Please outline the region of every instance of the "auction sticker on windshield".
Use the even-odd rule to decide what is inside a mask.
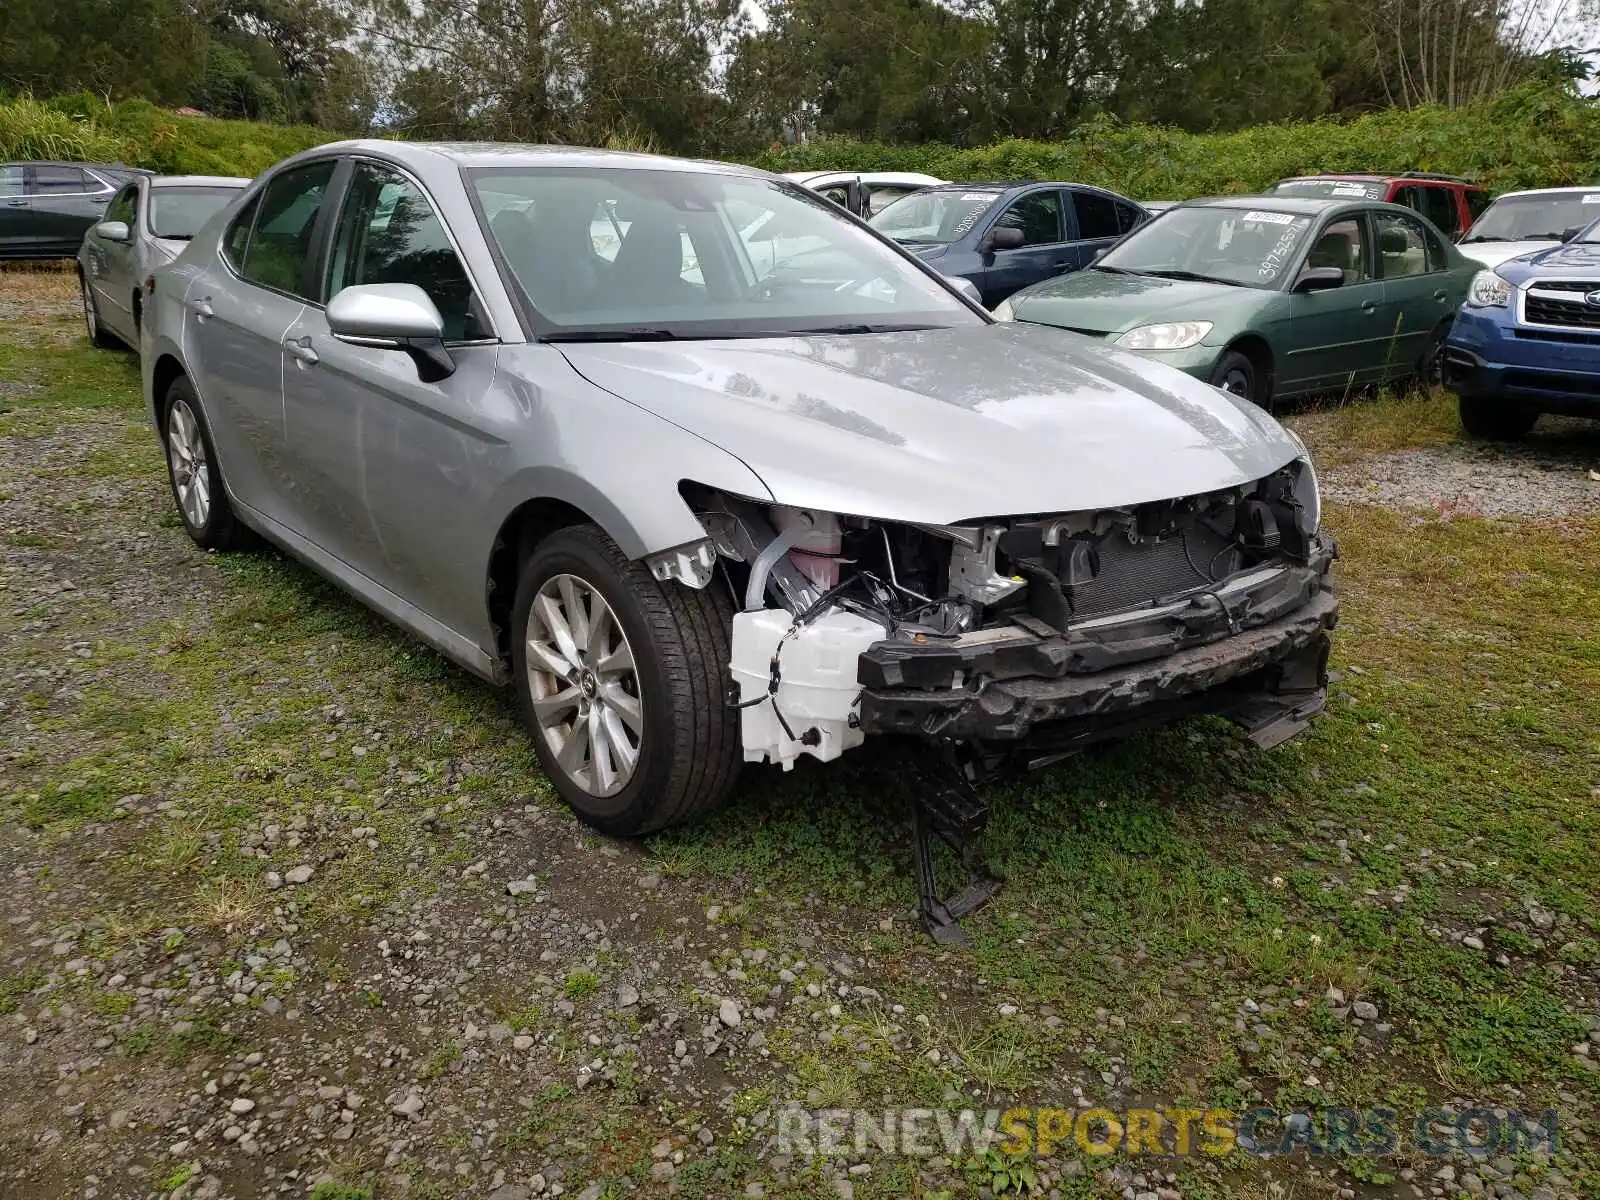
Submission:
[[[1294,215],[1276,212],[1251,210],[1247,212],[1243,219],[1247,222],[1260,222],[1283,225],[1293,224],[1297,219]]]

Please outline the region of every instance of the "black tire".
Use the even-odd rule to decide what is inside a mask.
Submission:
[[[93,346],[103,349],[115,349],[123,347],[121,340],[107,330],[101,322],[91,288],[84,273],[80,270],[78,274],[86,334]]]
[[[656,581],[641,563],[629,561],[603,531],[591,524],[560,529],[535,547],[521,569],[512,615],[512,657],[521,709],[543,769],[564,800],[588,825],[613,836],[639,836],[688,820],[718,803],[733,785],[742,762],[738,715],[727,703],[732,607],[727,595],[715,585],[697,591],[676,583]],[[643,715],[633,773],[615,794],[597,796],[562,766],[535,713],[528,659],[529,612],[542,587],[560,583],[560,576],[574,577],[608,604],[631,649],[637,698]]]
[[[1476,438],[1498,441],[1518,441],[1531,430],[1539,417],[1538,412],[1481,397],[1461,396],[1457,406],[1464,431]]]
[[[1428,388],[1442,387],[1444,380],[1444,364],[1445,344],[1450,328],[1450,322],[1445,322],[1438,327],[1430,338],[1417,365],[1416,378],[1421,385]]]
[[[206,417],[191,383],[186,377],[179,377],[168,388],[161,405],[160,431],[166,454],[170,487],[176,509],[187,533],[197,546],[207,550],[228,551],[248,548],[255,543],[253,534],[239,522],[230,505]],[[203,472],[207,500],[203,519],[195,519],[193,506],[187,508],[179,476],[179,460],[182,456],[174,452],[174,413],[181,407],[192,419],[204,456],[196,473]]]
[[[1250,357],[1239,351],[1230,350],[1222,355],[1212,373],[1210,381],[1213,385],[1259,405],[1264,403],[1262,392],[1263,382],[1256,364]]]

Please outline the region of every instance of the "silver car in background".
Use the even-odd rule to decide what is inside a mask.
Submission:
[[[1226,712],[1270,743],[1298,731],[1321,707],[1335,605],[1315,474],[1303,446],[1262,410],[1145,358],[1043,327],[996,323],[911,256],[803,187],[746,167],[575,149],[354,141],[309,150],[265,174],[154,278],[143,367],[147,403],[166,447],[176,505],[199,546],[229,550],[261,534],[469,670],[517,689],[540,760],[560,794],[596,828],[631,836],[684,820],[722,797],[745,761],[831,760],[874,734],[904,734],[982,755],[1018,748],[1037,757],[1195,711]],[[750,243],[773,239],[802,248],[787,256]]]
[[[79,249],[77,259],[86,332],[92,343],[105,348],[121,344],[137,350],[139,346],[144,284],[153,269],[174,259],[194,235],[251,181],[243,178],[204,176],[139,176],[125,182],[109,200],[103,218],[89,229]]]

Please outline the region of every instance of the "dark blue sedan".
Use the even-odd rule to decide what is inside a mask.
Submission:
[[[1513,441],[1528,432],[1542,412],[1600,418],[1600,221],[1596,221],[1566,243],[1507,261],[1476,276],[1455,321],[1445,347],[1444,382],[1458,396],[1463,427],[1474,436]]]
[[[873,216],[871,225],[922,258],[943,275],[968,279],[978,290],[985,305],[992,307],[1027,285],[1087,266],[1096,254],[1151,217],[1139,204],[1114,193],[1085,185],[1055,183],[960,183],[928,188],[898,200]]]

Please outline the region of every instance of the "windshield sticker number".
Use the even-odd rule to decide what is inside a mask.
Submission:
[[[963,201],[973,203],[974,207],[961,220],[952,231],[951,240],[956,240],[963,236],[971,229],[978,219],[994,203],[994,197],[986,193],[963,195]]]
[[[1300,231],[1298,228],[1286,228],[1272,249],[1263,259],[1258,271],[1258,277],[1267,283],[1276,279],[1298,239]]]
[[[1292,225],[1296,218],[1291,214],[1266,211],[1257,211],[1253,210],[1246,213],[1243,219],[1247,222],[1256,222],[1283,225]]]
[[[1600,204],[1600,194],[1590,193],[1583,196],[1581,201],[1582,205]]]

